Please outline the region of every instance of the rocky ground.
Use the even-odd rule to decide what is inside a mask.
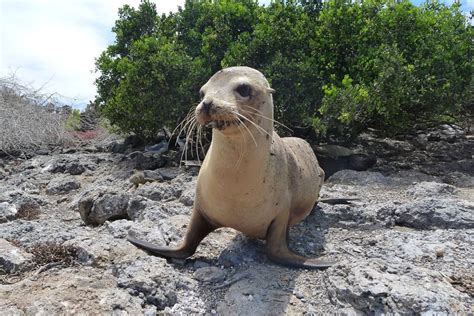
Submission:
[[[337,261],[336,265],[324,271],[289,269],[270,263],[263,254],[263,242],[247,238],[231,229],[220,229],[205,239],[194,256],[188,260],[171,262],[150,256],[128,243],[124,238],[129,231],[156,243],[175,244],[180,240],[188,221],[194,196],[197,168],[182,169],[161,166],[168,164],[162,154],[127,150],[121,143],[65,149],[25,160],[5,159],[0,164],[0,315],[69,314],[77,313],[126,315],[166,313],[181,314],[263,315],[313,313],[376,314],[389,313],[468,314],[473,312],[474,300],[473,252],[474,230],[474,142],[459,131],[446,128],[426,131],[398,140],[376,138],[369,134],[361,135],[352,149],[377,155],[378,163],[369,171],[342,170],[330,176],[322,191],[322,198],[343,197],[358,198],[350,205],[332,205],[320,203],[308,218],[291,230],[291,247],[302,254]],[[136,188],[128,181],[134,169],[147,169],[156,181],[148,182]]]

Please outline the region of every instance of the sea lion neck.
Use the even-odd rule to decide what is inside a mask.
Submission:
[[[272,140],[273,127],[271,121],[267,121],[260,125],[261,131],[250,124],[247,128],[241,127],[241,133],[231,135],[227,135],[217,130],[213,130],[211,145],[205,159],[206,168],[214,169],[216,174],[223,172],[235,174],[241,176],[248,176],[252,178],[262,175],[266,169]]]

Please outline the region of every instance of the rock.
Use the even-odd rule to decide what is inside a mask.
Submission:
[[[183,192],[180,197],[179,200],[183,205],[188,206],[193,206],[195,197],[195,191],[197,191],[193,188],[194,189],[189,189]]]
[[[159,229],[162,234],[164,239],[168,242],[178,242],[182,240],[180,236],[184,233],[187,226],[189,224],[190,218],[188,215],[175,215],[163,220],[159,221]]]
[[[459,139],[464,137],[464,131],[459,126],[453,125],[444,124],[437,127],[428,130],[427,136],[427,140],[430,141],[445,141],[451,143],[455,142]]]
[[[131,197],[128,203],[127,212],[128,217],[133,220],[141,218],[143,218],[143,214],[148,204],[148,200],[146,198],[133,196],[134,197]]]
[[[392,175],[392,179],[396,181],[395,182],[400,184],[411,185],[415,182],[443,182],[438,177],[431,175],[426,174],[419,171],[411,170],[400,170],[396,172],[395,171]]]
[[[453,195],[455,193],[456,189],[454,186],[442,183],[432,182],[422,182],[413,185],[407,189],[407,194],[415,198],[430,197],[437,197],[449,195]]]
[[[376,157],[364,154],[356,154],[349,149],[338,145],[324,145],[322,146],[318,146],[314,148],[318,161],[325,174],[325,180],[338,171],[346,169],[361,171],[371,168],[377,162]]]
[[[171,268],[165,265],[165,260],[154,257],[147,257],[146,259],[133,261],[132,263],[125,263],[120,265],[116,265],[114,269],[114,273],[117,277],[118,286],[128,290],[131,295],[142,297],[147,304],[155,306],[159,310],[163,310],[167,307],[171,307],[175,305],[178,300],[176,292],[177,287],[180,282],[187,282],[192,283],[192,280],[181,277]]]
[[[443,198],[428,197],[403,204],[396,209],[394,216],[396,225],[411,227],[419,229],[446,228],[457,229],[470,228],[474,228],[474,203],[462,200]]]
[[[1,202],[0,205],[0,223],[2,223],[10,220],[14,220],[18,211],[15,205],[11,204],[7,202]]]
[[[84,165],[76,160],[72,160],[72,161],[66,158],[59,158],[61,159],[54,160],[48,164],[43,168],[43,171],[47,171],[53,173],[68,173],[71,175],[79,175],[83,173],[86,169]]]
[[[142,170],[154,170],[163,167],[167,163],[166,159],[162,157],[162,155],[151,152],[147,152],[135,151],[126,156],[128,164],[131,168]]]
[[[144,177],[145,179],[149,179],[152,180],[157,181],[159,182],[164,180],[160,172],[159,172],[155,170],[145,170],[143,171]]]
[[[40,148],[36,150],[35,153],[35,154],[40,155],[48,155],[50,154],[50,150],[47,148]]]
[[[122,140],[113,140],[101,143],[100,143],[96,145],[96,149],[100,152],[111,152],[117,154],[122,154],[126,152],[128,148],[128,146],[122,142],[124,141]]]
[[[159,201],[172,199],[179,198],[182,192],[182,188],[166,183],[158,183],[154,182],[152,183],[148,183],[140,187],[136,190],[136,194],[147,198],[154,201]]]
[[[209,283],[215,283],[222,282],[225,278],[226,277],[226,273],[222,270],[216,267],[215,267],[209,266],[211,267],[204,267],[197,269],[194,273],[194,278],[198,280],[199,281]]]
[[[356,142],[362,145],[366,148],[370,149],[369,153],[374,155],[377,157],[389,157],[400,156],[401,154],[413,152],[416,149],[413,145],[406,141],[403,141],[386,138],[379,138],[369,133],[361,133],[357,138]]]
[[[165,140],[160,141],[162,142],[153,145],[147,146],[145,147],[145,151],[148,152],[152,152],[156,154],[160,155],[168,151],[169,146],[169,142]]]
[[[467,175],[463,173],[457,172],[455,172],[450,175],[453,177],[453,181],[452,184],[458,187],[465,188],[473,188],[474,186],[474,176]]]
[[[104,226],[108,231],[114,238],[126,238],[128,234],[128,232],[132,227],[134,223],[134,222],[128,220],[122,219],[123,220],[118,220],[110,222],[106,221]]]
[[[467,312],[462,305],[456,302],[461,301],[468,302],[469,296],[454,289],[438,272],[404,263],[392,264],[376,259],[350,262],[342,262],[329,270],[327,284],[330,300],[340,308],[350,308],[352,313],[373,314],[379,315],[384,314],[462,314]]]
[[[61,194],[65,194],[77,189],[81,187],[80,183],[75,180],[76,179],[65,178],[62,178],[58,179],[54,179],[50,181],[46,188],[46,193],[50,195]]]
[[[81,216],[81,217],[86,224],[98,225],[102,224],[106,221],[109,220],[125,218],[128,216],[127,210],[130,197],[128,193],[117,192],[106,188],[96,188],[82,193],[77,203],[77,207]]]
[[[4,239],[0,239],[0,266],[2,270],[8,273],[13,273],[21,271],[27,268],[31,265],[33,256],[30,254],[15,246],[6,240]]]
[[[219,265],[226,267],[237,267],[245,263],[247,263],[264,260],[264,251],[260,242],[250,238],[246,237],[242,234],[238,234],[232,241],[228,246],[221,251],[219,255],[218,260]]]
[[[322,228],[337,227],[364,229],[370,229],[387,227],[395,225],[394,215],[397,206],[392,202],[383,202],[367,205],[329,205],[321,202],[315,210],[315,217],[317,218],[315,225]]]
[[[217,303],[217,313],[220,315],[285,315],[288,308],[291,293],[282,289],[281,281],[284,274],[288,275],[288,272],[284,272],[274,268],[270,267],[264,269],[252,268],[248,277],[238,281],[231,285],[225,295],[224,300]]]
[[[126,240],[113,238],[105,232],[98,236],[79,236],[73,239],[67,241],[62,245],[67,246],[73,246],[76,250],[77,260],[83,264],[98,266],[104,262],[107,262],[113,260],[117,262],[126,261],[134,258],[143,252],[131,244]]]
[[[179,175],[180,171],[180,169],[175,167],[171,167],[167,168],[163,168],[157,169],[157,172],[164,178],[162,179],[167,181],[175,178]]]
[[[83,173],[86,169],[84,166],[76,162],[72,162],[67,168],[68,173],[72,175],[79,175]]]
[[[394,181],[390,178],[385,176],[379,172],[367,171],[341,170],[332,175],[328,180],[329,183],[334,183],[356,185],[372,185],[389,186],[394,184]]]

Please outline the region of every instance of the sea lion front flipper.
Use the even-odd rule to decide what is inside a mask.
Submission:
[[[288,247],[288,214],[281,214],[275,219],[271,223],[267,231],[266,238],[266,253],[268,258],[276,263],[286,266],[296,268],[324,269],[334,265],[334,262],[323,261],[316,259],[303,257],[291,251]]]
[[[194,254],[199,244],[208,234],[217,228],[212,225],[194,208],[191,218],[184,240],[181,245],[175,248],[154,245],[150,243],[136,238],[130,234],[127,236],[127,240],[139,248],[145,250],[149,253],[156,256],[167,258],[185,259]]]

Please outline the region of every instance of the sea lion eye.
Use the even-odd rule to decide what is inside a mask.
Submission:
[[[236,89],[237,92],[240,96],[245,97],[249,97],[251,94],[251,87],[247,84],[240,84]]]

